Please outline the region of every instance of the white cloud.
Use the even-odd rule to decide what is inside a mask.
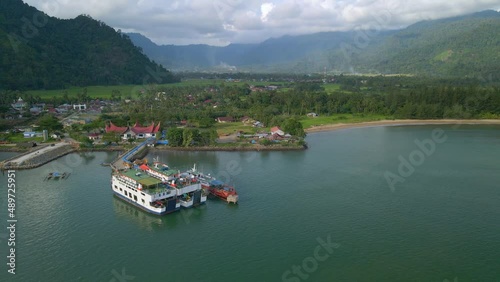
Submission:
[[[275,5],[272,3],[265,3],[261,5],[261,21],[266,22],[268,21],[268,16],[271,11],[275,8]]]
[[[455,16],[489,9],[500,10],[499,0],[417,0],[413,1],[389,0],[278,0],[264,2],[257,0],[175,0],[169,1],[153,0],[23,0],[29,4],[34,6],[52,16],[63,18],[73,18],[81,14],[88,14],[94,18],[105,22],[110,26],[127,31],[139,32],[162,44],[196,44],[203,43],[215,45],[224,45],[232,42],[241,43],[262,41],[270,37],[276,37],[288,34],[303,34],[324,31],[347,30],[369,27],[374,24],[385,29],[400,28],[422,20]]]

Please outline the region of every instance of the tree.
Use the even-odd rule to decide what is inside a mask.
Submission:
[[[305,137],[306,135],[303,128],[302,124],[295,118],[288,118],[283,122],[282,127],[283,131],[291,134],[292,135],[299,137]]]
[[[48,131],[62,130],[63,128],[63,126],[57,118],[52,115],[48,114],[49,115],[44,115],[39,121],[39,125],[42,130],[50,130]]]
[[[200,128],[208,128],[212,126],[215,122],[215,120],[209,117],[204,117],[199,119],[198,124]]]
[[[112,132],[108,132],[110,133],[105,133],[102,138],[103,141],[109,143],[114,143],[112,142],[118,143],[120,140],[120,135],[116,133]]]
[[[195,137],[194,135],[194,131],[188,128],[184,128],[184,129],[182,133],[183,143],[182,141],[182,146],[187,147],[191,146],[194,142]]]
[[[174,147],[181,146],[183,143],[183,129],[177,128],[174,127],[167,130],[167,136],[166,136],[170,146]]]

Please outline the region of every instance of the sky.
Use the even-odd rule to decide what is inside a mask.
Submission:
[[[232,43],[258,43],[272,37],[305,34],[328,31],[340,31],[364,29],[381,30],[403,28],[419,21],[443,18],[471,13],[491,9],[500,11],[500,0],[401,0],[274,0],[258,1],[254,0],[24,0],[24,2],[41,10],[51,16],[64,19],[73,18],[81,14],[86,14],[124,32],[137,32],[146,36],[158,44],[172,44],[176,45],[203,44],[222,46]]]

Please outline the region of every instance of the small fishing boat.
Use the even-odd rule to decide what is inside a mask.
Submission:
[[[71,173],[63,172],[64,173],[56,172],[50,172],[45,178],[44,180],[48,180],[55,179],[53,180],[63,179],[67,179]]]

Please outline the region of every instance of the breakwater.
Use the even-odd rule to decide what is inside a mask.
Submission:
[[[46,146],[27,152],[4,161],[1,168],[4,170],[10,169],[14,169],[18,170],[23,169],[29,169],[38,167],[51,161],[73,152],[77,150],[73,146],[69,145],[61,145],[53,148]]]

